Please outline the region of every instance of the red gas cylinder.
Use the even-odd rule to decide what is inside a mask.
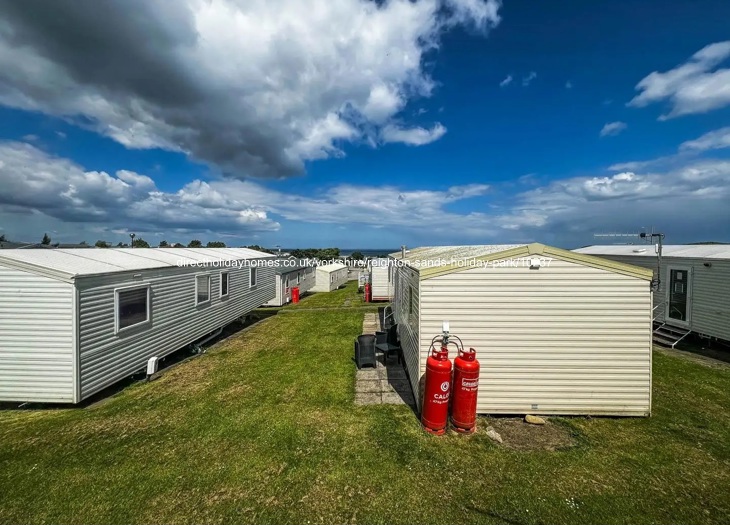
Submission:
[[[451,423],[456,431],[464,433],[472,433],[476,428],[476,415],[480,365],[476,358],[476,351],[471,347],[467,352],[460,348],[454,362],[453,390],[451,412]]]
[[[372,300],[371,292],[372,292],[370,283],[366,283],[364,288],[365,302],[371,302]]]
[[[432,346],[430,355],[427,360],[424,393],[421,418],[423,429],[432,434],[441,435],[445,433],[448,421],[448,410],[451,385],[451,379],[452,365],[448,358],[448,350],[446,346],[442,346],[439,350]]]
[[[299,287],[293,287],[291,290],[292,299],[292,303],[298,303],[300,298],[300,292]]]

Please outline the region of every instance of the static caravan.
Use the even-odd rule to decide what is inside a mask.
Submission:
[[[326,265],[318,266],[316,269],[315,286],[310,290],[314,292],[328,292],[333,291],[344,285],[348,280],[348,267],[340,263],[334,263]]]
[[[370,269],[370,282],[372,289],[372,301],[391,301],[393,297],[392,277],[391,266],[388,259],[381,258],[369,261]]]
[[[180,249],[139,248],[135,249],[38,249],[4,250],[0,253],[0,401],[77,403],[143,368],[150,357],[167,355],[211,333],[272,299],[275,295],[273,268],[258,263],[272,256],[249,249]]]
[[[420,387],[432,338],[441,333],[443,321],[449,321],[451,333],[461,337],[466,348],[475,347],[481,366],[477,412],[491,414],[527,414],[648,416],[651,408],[652,362],[652,315],[651,270],[537,244],[525,245],[463,246],[419,248],[390,255],[395,263],[393,308],[410,382],[420,404]]]
[[[662,344],[673,346],[685,335],[692,332],[708,337],[730,341],[730,245],[663,245],[661,276],[657,276],[657,254],[653,245],[610,245],[606,246],[592,246],[575,250],[579,253],[603,257],[615,261],[632,264],[653,270],[655,277],[660,277],[659,289],[654,293],[654,318],[657,323],[666,325],[658,327],[655,339]]]
[[[269,306],[282,306],[292,301],[292,287],[298,287],[301,295],[310,290],[315,285],[315,273],[316,267],[310,262],[306,260],[292,259],[280,259],[277,263],[274,269],[275,273],[275,288],[276,296],[266,304]]]

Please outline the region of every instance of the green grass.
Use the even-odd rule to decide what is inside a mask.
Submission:
[[[290,303],[282,307],[264,307],[259,309],[255,312],[271,313],[273,311],[280,311],[289,312],[295,310],[320,309],[325,308],[358,308],[376,311],[378,307],[388,303],[365,303],[363,293],[358,292],[357,281],[348,281],[346,284],[337,290],[325,293],[306,293],[297,304]]]
[[[483,435],[434,437],[423,433],[414,414],[404,406],[354,407],[352,339],[361,332],[363,310],[342,307],[349,289],[310,298],[294,311],[273,316],[209,352],[166,373],[156,381],[133,385],[108,400],[86,408],[0,411],[0,523],[186,523],[239,522],[274,523],[576,523],[725,523],[730,513],[730,415],[730,378],[728,370],[711,369],[670,356],[654,355],[654,416],[645,419],[567,418],[556,421],[572,433],[578,445],[563,450],[519,452],[495,445]],[[303,311],[307,301],[337,306],[334,310]]]

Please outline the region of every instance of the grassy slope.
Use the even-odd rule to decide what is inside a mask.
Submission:
[[[181,365],[152,383],[132,386],[108,401],[88,408],[0,412],[0,522],[126,523],[281,522],[440,523],[454,522],[513,523],[722,523],[730,513],[730,416],[730,378],[727,370],[712,370],[668,356],[655,355],[653,417],[648,419],[571,418],[560,421],[575,433],[579,446],[559,452],[514,452],[496,446],[483,436],[433,438],[422,433],[412,412],[401,406],[353,407],[352,339],[361,332],[362,310],[342,308],[330,311],[297,311],[268,319],[241,336],[226,341],[202,357]],[[339,293],[353,306],[361,305],[350,288]]]

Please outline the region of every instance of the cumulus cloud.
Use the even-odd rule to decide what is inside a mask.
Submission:
[[[0,195],[0,212],[25,214],[37,212],[66,223],[84,223],[96,225],[104,231],[127,231],[148,232],[167,231],[214,232],[221,235],[246,236],[259,232],[274,232],[280,229],[280,219],[310,223],[353,224],[410,229],[428,228],[436,234],[447,234],[455,230],[465,234],[481,234],[493,227],[483,213],[462,214],[445,211],[444,205],[483,196],[490,190],[489,185],[479,184],[456,186],[443,190],[403,190],[395,186],[378,187],[345,184],[307,196],[285,193],[249,180],[227,179],[189,182],[176,191],[167,192],[160,190],[149,176],[122,169],[113,174],[86,170],[70,160],[52,156],[30,144],[17,142],[0,142],[0,183],[4,190]]]
[[[696,139],[684,142],[680,146],[680,151],[704,151],[717,149],[730,148],[730,127],[726,127],[709,132]]]
[[[113,228],[128,228],[143,231],[158,229],[172,229],[213,230],[222,233],[245,233],[279,230],[279,224],[269,218],[264,210],[247,199],[234,199],[223,194],[212,196],[197,185],[189,185],[175,193],[162,193],[148,176],[124,170],[111,174],[101,171],[88,171],[70,160],[54,157],[27,143],[3,142],[0,146],[0,180],[3,190],[0,194],[0,210],[7,212],[39,212],[58,220],[70,223],[100,223]]]
[[[604,125],[600,132],[601,137],[611,136],[615,136],[619,134],[627,128],[627,124],[623,122],[619,121],[615,121]]]
[[[381,129],[394,125],[396,116],[413,97],[430,97],[435,83],[423,66],[423,54],[438,47],[441,33],[458,24],[484,33],[499,23],[500,0],[392,0],[385,2],[358,0],[313,0],[306,2],[287,0],[179,0],[109,0],[101,4],[88,0],[26,1],[0,0],[0,104],[59,116],[103,134],[130,148],[159,148],[178,151],[218,167],[231,176],[280,177],[303,171],[305,161],[341,155],[343,142],[373,141]]]
[[[689,114],[704,113],[730,104],[730,69],[715,69],[730,57],[730,40],[709,45],[696,53],[686,62],[666,72],[654,71],[639,82],[635,88],[641,92],[627,104],[634,107],[643,107],[656,102],[667,100],[671,106],[670,111],[660,117],[661,120]]]
[[[434,127],[427,129],[421,127],[403,128],[397,125],[389,125],[383,128],[381,135],[381,140],[386,143],[402,143],[414,146],[419,146],[431,143],[441,138],[446,133],[447,129],[440,123],[436,123]]]
[[[505,87],[509,85],[513,80],[513,79],[512,75],[507,75],[499,84],[500,87]]]
[[[537,78],[537,74],[534,70],[527,75],[523,77],[522,82],[523,87],[526,87],[530,85],[535,78]]]
[[[676,242],[698,241],[697,231],[707,231],[709,236],[722,241],[730,235],[730,209],[725,205],[730,197],[730,161],[714,159],[696,159],[685,163],[677,159],[674,167],[660,172],[624,172],[608,176],[594,176],[576,177],[554,181],[547,185],[522,193],[508,211],[494,218],[494,222],[503,228],[537,238],[556,239],[552,242],[570,246],[595,243],[592,234],[609,231],[638,231],[643,227],[658,227]]]

